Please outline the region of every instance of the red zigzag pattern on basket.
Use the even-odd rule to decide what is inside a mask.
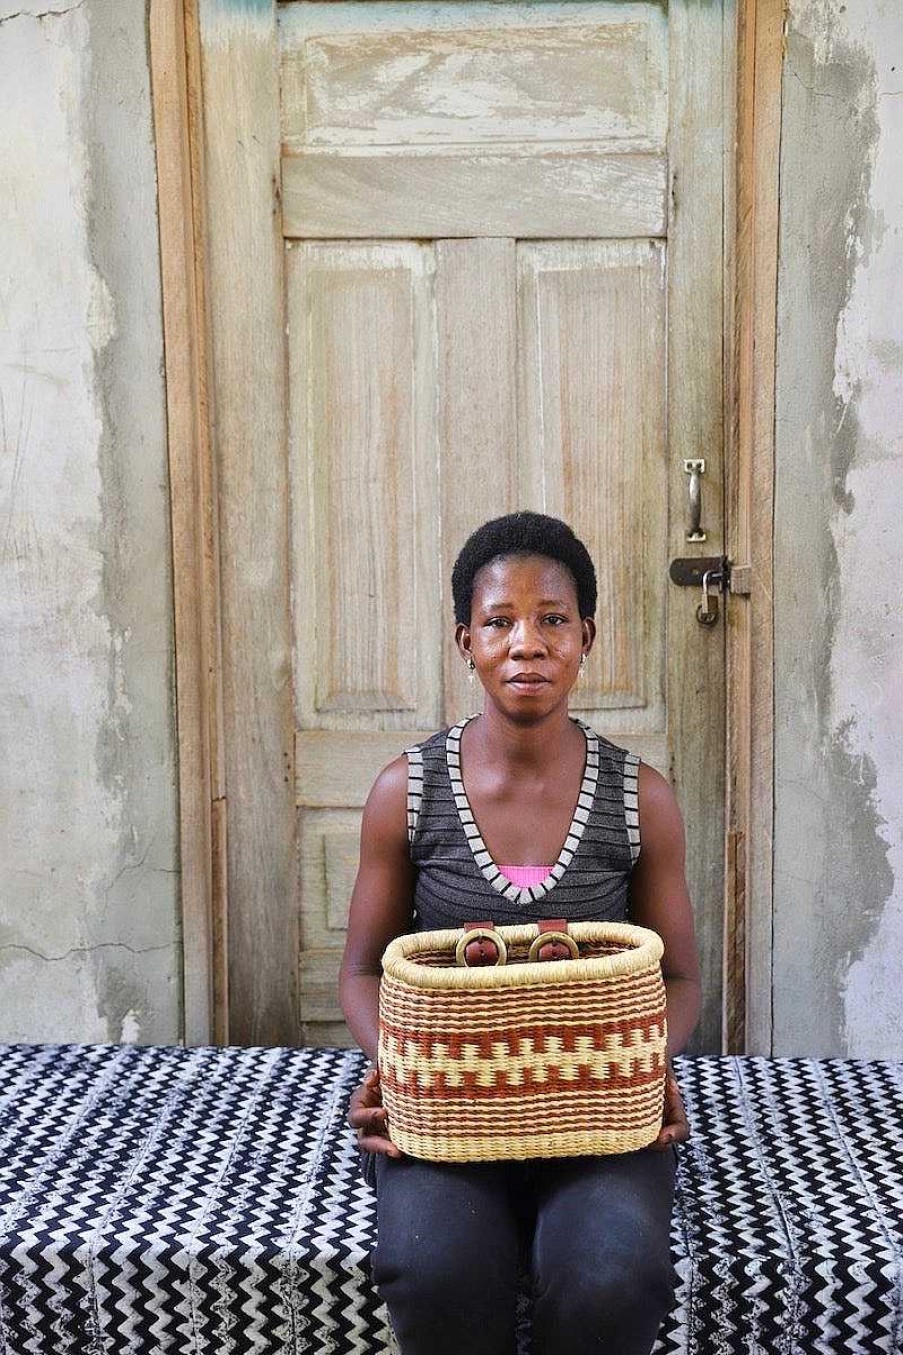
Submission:
[[[501,1032],[494,1040],[488,1031],[475,1039],[460,1035],[452,1037],[422,1035],[418,1038],[383,1026],[380,1056],[383,1085],[393,1090],[415,1089],[435,1095],[468,1093],[479,1096],[516,1089],[536,1091],[564,1086],[569,1088],[638,1087],[649,1081],[660,1081],[664,1067],[664,1012],[623,1032],[601,1024],[550,1030],[529,1026]]]

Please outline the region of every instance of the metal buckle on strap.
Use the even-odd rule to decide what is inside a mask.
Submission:
[[[475,927],[466,931],[458,941],[456,945],[455,956],[456,964],[463,967],[478,967],[484,965],[490,965],[494,967],[505,965],[507,961],[507,949],[505,941],[497,931],[488,927]],[[466,952],[471,943],[486,941],[496,948],[496,959],[492,959],[481,949],[481,958],[475,966],[468,961]]]
[[[559,959],[579,959],[579,947],[574,938],[566,932],[555,930],[547,930],[541,932],[531,943],[528,958],[530,962],[540,961],[545,962],[552,962]],[[568,956],[555,955],[544,957],[541,952],[550,943],[562,943],[569,952]]]

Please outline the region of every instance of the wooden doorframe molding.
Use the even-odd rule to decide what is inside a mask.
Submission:
[[[750,594],[731,597],[727,615],[727,767],[723,1039],[724,1052],[771,1053],[773,770],[773,656],[772,571],[776,306],[781,88],[786,0],[736,0],[734,55],[725,84],[726,133],[725,256],[725,542],[730,559],[750,566]],[[217,477],[212,435],[211,335],[208,301],[198,0],[150,0],[149,40],[158,183],[172,534],[184,965],[184,1039],[187,1044],[228,1043],[226,795]]]
[[[786,0],[739,0],[737,15],[735,129],[732,191],[725,195],[732,215],[726,233],[726,357],[725,502],[727,555],[734,561],[748,566],[749,594],[731,597],[727,613],[727,686],[724,997],[722,1037],[724,1053],[771,1054],[773,870],[773,759],[774,737],[773,549],[775,384],[780,130]]]
[[[227,959],[226,826],[216,471],[211,434],[212,421],[205,246],[202,111],[197,0],[150,0],[148,29],[157,174],[163,310],[173,584],[183,960],[184,1044],[228,1043],[228,970]]]

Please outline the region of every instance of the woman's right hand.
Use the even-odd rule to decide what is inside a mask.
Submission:
[[[361,1085],[353,1091],[349,1104],[348,1123],[356,1131],[359,1150],[374,1153],[380,1153],[397,1158],[403,1157],[402,1151],[387,1135],[387,1112],[382,1103],[378,1069],[374,1067],[367,1072]]]

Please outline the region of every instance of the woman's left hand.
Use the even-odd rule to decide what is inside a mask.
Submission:
[[[689,1125],[677,1081],[669,1068],[666,1072],[662,1127],[656,1140],[648,1146],[651,1150],[662,1151],[668,1149],[674,1143],[685,1141],[690,1137]]]

